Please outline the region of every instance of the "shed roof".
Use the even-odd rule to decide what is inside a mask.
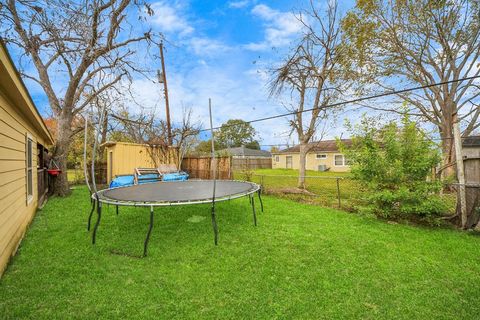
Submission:
[[[240,156],[259,157],[271,157],[271,153],[269,151],[261,150],[246,148],[245,146],[241,146],[241,147],[228,148],[218,151],[221,152],[228,152],[230,155],[235,156]]]
[[[470,147],[472,148],[476,148],[480,147],[480,136],[467,136],[469,137],[465,137],[463,140],[462,146],[466,148]]]
[[[107,141],[101,144],[102,147],[108,147],[106,148],[112,147],[118,145],[124,145],[137,146],[141,146],[145,147],[152,146],[152,147],[155,145],[150,145],[146,143],[138,143],[130,142],[112,141]],[[171,148],[176,148],[176,146],[167,146]]]
[[[309,143],[308,145],[310,148],[309,152],[338,152],[339,150],[337,143],[337,140],[325,140],[321,141],[317,141]],[[294,146],[275,153],[299,153],[300,147],[299,145]],[[348,147],[352,146],[352,140],[350,139],[341,139],[340,141]]]

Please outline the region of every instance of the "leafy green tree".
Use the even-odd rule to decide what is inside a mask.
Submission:
[[[393,122],[379,128],[378,124],[370,118],[364,117],[358,126],[347,125],[352,136],[353,144],[350,148],[341,147],[352,163],[352,176],[363,184],[368,191],[365,193],[367,206],[362,208],[382,217],[396,217],[412,215],[429,218],[433,216],[443,214],[448,209],[438,194],[442,186],[439,181],[428,181],[433,168],[438,165],[441,159],[438,148],[415,123],[405,115],[400,126]]]
[[[259,143],[255,139],[258,135],[258,134],[251,124],[242,120],[238,119],[231,119],[222,125],[218,132],[216,136],[216,140],[221,148],[227,148],[244,146],[255,149],[260,149]]]
[[[207,140],[199,141],[199,142],[194,149],[195,152],[203,154],[210,154],[211,152],[211,139],[209,139]],[[215,150],[217,151],[223,148],[216,140],[215,143]]]
[[[364,95],[368,89],[370,94],[376,93],[377,88],[381,91],[392,90],[409,86],[425,86],[430,84],[452,80],[457,81],[447,85],[433,86],[410,93],[399,93],[397,97],[408,102],[411,107],[410,113],[420,116],[437,128],[442,140],[442,148],[444,176],[454,175],[454,162],[453,127],[457,117],[462,125],[464,137],[480,127],[480,94],[478,90],[479,80],[470,77],[480,75],[478,60],[480,56],[480,3],[476,0],[440,1],[424,0],[356,0],[355,8],[350,10],[342,22],[344,45],[348,53],[343,61],[344,66],[357,81],[359,91]],[[379,108],[391,112],[397,112],[395,104],[391,107]]]
[[[262,149],[260,147],[260,146],[259,142],[257,140],[253,140],[255,141],[252,141],[244,145],[246,148],[258,150]]]

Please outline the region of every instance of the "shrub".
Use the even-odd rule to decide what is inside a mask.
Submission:
[[[354,127],[348,124],[353,142],[351,147],[347,148],[339,142],[341,148],[351,162],[353,178],[363,183],[367,190],[363,199],[367,205],[358,209],[364,212],[369,212],[385,218],[396,218],[410,216],[429,219],[432,217],[441,215],[447,211],[447,205],[438,194],[442,186],[439,181],[430,181],[432,170],[441,160],[438,148],[415,123],[406,116],[402,117],[401,126],[394,122],[381,126],[373,119],[364,116],[360,124]]]

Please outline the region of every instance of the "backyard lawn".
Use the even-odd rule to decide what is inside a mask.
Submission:
[[[219,245],[214,247],[208,205],[156,209],[155,222],[147,258],[139,258],[148,224],[148,209],[122,208],[116,217],[113,206],[104,212],[98,232],[97,244],[92,246],[85,226],[90,204],[86,187],[78,187],[68,199],[53,198],[38,213],[19,250],[0,282],[0,319],[129,318],[192,318],[269,319],[273,318],[376,319],[475,319],[480,314],[480,236],[452,230],[423,228],[383,222],[346,213],[268,196],[264,198],[266,212],[258,214],[258,227],[254,228],[248,200],[244,198],[218,204]]]

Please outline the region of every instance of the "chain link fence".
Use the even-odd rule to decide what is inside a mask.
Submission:
[[[358,207],[368,205],[368,190],[358,181],[348,177],[320,176],[305,176],[305,190],[298,189],[298,176],[294,175],[278,175],[258,174],[250,172],[235,172],[234,179],[251,181],[261,185],[264,193],[305,203],[335,208],[341,208],[342,210],[355,211]],[[445,214],[451,214],[455,213],[457,188],[455,185],[448,185],[442,192],[442,197],[448,205],[448,212]],[[479,210],[470,206],[478,206],[480,199],[472,201],[472,198],[478,194],[472,192],[475,187],[478,191],[478,186],[470,185],[467,188],[467,195],[468,203],[476,203],[467,207],[469,211]]]
[[[70,184],[75,185],[84,184],[85,182],[84,175],[84,171],[83,167],[79,166],[74,166],[76,167],[71,167],[67,169],[67,177]],[[107,185],[107,169],[106,164],[100,163],[102,164],[96,165],[95,170],[96,184],[101,185]],[[87,168],[88,176],[90,182],[91,180],[91,163]]]
[[[305,176],[305,190],[297,189],[298,181],[298,176],[290,175],[278,175],[256,174],[242,172],[235,174],[234,179],[251,181],[261,185],[264,193],[269,194],[305,203],[337,208],[341,208],[344,210],[352,210],[363,202],[361,195],[364,190],[359,182],[347,177],[319,176]]]
[[[458,198],[458,192],[460,187],[463,186],[464,187],[466,206],[467,217],[466,227],[470,228],[477,225],[480,220],[480,184],[476,183],[469,183],[463,184],[455,183],[451,183],[446,185],[447,192],[445,194],[446,197],[450,197],[450,201],[452,208],[452,212],[459,211],[460,202]],[[461,218],[458,216],[454,218],[459,222]]]

